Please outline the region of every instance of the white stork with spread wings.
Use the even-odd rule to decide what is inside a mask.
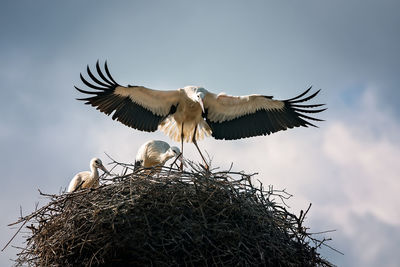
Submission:
[[[89,82],[80,74],[83,84],[95,90],[89,91],[74,87],[80,92],[91,96],[77,100],[82,100],[108,115],[113,114],[111,119],[115,119],[128,126],[143,131],[152,132],[160,129],[173,140],[181,143],[181,150],[183,154],[183,142],[193,142],[207,166],[206,162],[197,144],[197,140],[210,135],[217,139],[223,139],[230,140],[270,134],[278,131],[301,126],[307,127],[312,126],[317,127],[309,121],[323,121],[303,113],[319,113],[326,109],[315,109],[325,104],[299,104],[315,97],[319,91],[307,96],[311,87],[301,94],[293,98],[285,100],[276,100],[271,96],[267,96],[256,94],[244,96],[230,96],[222,93],[217,95],[197,86],[187,86],[178,90],[164,91],[151,89],[141,86],[120,86],[111,75],[106,62],[102,71],[97,61],[96,67],[98,78],[93,74],[88,65],[87,74],[93,82]]]

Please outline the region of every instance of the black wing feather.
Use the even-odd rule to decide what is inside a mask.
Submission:
[[[121,86],[112,78],[106,62],[104,66],[106,76],[102,71],[97,60],[96,67],[97,73],[101,80],[95,77],[93,73],[91,72],[89,66],[87,69],[88,76],[91,78],[92,82],[87,81],[80,73],[80,77],[83,83],[88,87],[97,90],[95,91],[91,91],[83,90],[75,86],[76,90],[84,94],[94,95],[90,97],[76,99],[79,100],[86,101],[85,104],[89,104],[107,115],[113,114],[112,119],[120,122],[128,126],[139,130],[151,132],[156,131],[159,125],[167,116],[159,116],[154,114],[149,110],[134,102],[128,97],[118,95],[114,93],[116,87]],[[175,112],[176,107],[172,106],[170,112]]]
[[[108,87],[112,84],[108,84],[104,83],[96,78],[92,73],[90,70],[89,66],[87,64],[87,72],[90,78],[96,83],[104,87]]]
[[[114,84],[118,84],[113,78],[110,73],[107,65],[107,61],[105,61],[104,67],[107,75],[109,78]]]
[[[93,89],[102,90],[106,89],[103,87],[98,86],[94,84],[89,83],[82,75],[81,73],[80,76],[80,77],[83,83],[87,86]]]
[[[111,85],[115,84],[114,83],[110,81],[106,78],[101,70],[100,66],[99,65],[99,61],[97,61],[96,64],[96,69],[100,77],[106,82]],[[105,64],[106,66],[106,63]]]
[[[245,115],[231,120],[220,122],[213,122],[207,118],[208,111],[203,115],[206,121],[212,130],[212,136],[217,139],[223,139],[230,140],[263,135],[268,135],[275,132],[301,126],[306,127],[311,126],[318,127],[308,121],[310,120],[319,121],[323,121],[323,120],[305,115],[304,113],[319,113],[327,109],[312,109],[314,108],[323,106],[324,104],[303,105],[298,103],[307,101],[315,97],[320,91],[320,90],[308,96],[305,95],[311,90],[311,86],[303,93],[293,98],[284,101],[284,107],[280,110],[267,110],[263,109],[259,110],[254,113]]]

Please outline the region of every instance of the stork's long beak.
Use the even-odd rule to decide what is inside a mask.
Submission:
[[[187,164],[186,164],[184,159],[181,153],[177,158],[183,165],[183,166],[187,167]]]
[[[203,113],[205,113],[205,111],[203,101],[200,97],[199,100],[200,101],[198,101],[201,107]]]
[[[110,175],[109,171],[102,165],[100,167],[101,171],[102,170],[109,175]]]

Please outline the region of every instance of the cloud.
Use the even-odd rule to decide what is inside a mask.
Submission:
[[[396,208],[400,198],[397,193],[400,189],[400,185],[398,181],[398,175],[400,168],[397,161],[400,157],[400,146],[395,146],[390,142],[382,138],[370,138],[368,131],[363,135],[354,134],[349,125],[339,122],[334,122],[328,129],[325,135],[326,142],[324,143],[323,150],[329,160],[336,168],[335,180],[341,182],[340,189],[344,191],[347,199],[353,203],[351,207],[354,212],[365,213],[369,211],[387,223],[400,224],[400,211]]]
[[[326,247],[322,247],[320,253],[327,259],[338,266],[385,266],[390,267],[398,266],[400,257],[397,252],[400,239],[400,227],[386,223],[370,213],[361,215],[354,213],[349,213],[347,217],[348,219],[346,225],[339,225],[338,231],[320,236],[330,237],[334,240],[327,244],[331,244],[345,254],[341,255]],[[331,217],[327,213],[327,216],[314,216],[308,221],[313,226],[329,225],[328,227],[332,225]],[[349,225],[353,226],[353,231],[343,231],[341,230]],[[315,215],[315,211],[311,211]]]

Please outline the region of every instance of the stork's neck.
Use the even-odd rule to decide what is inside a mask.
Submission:
[[[195,105],[198,102],[196,101],[195,100],[196,90],[193,88],[197,88],[194,86],[187,86],[182,89],[181,89],[183,93],[184,97],[185,98],[183,98],[186,103],[187,104],[191,106]]]
[[[96,167],[92,165],[91,168],[91,175],[94,179],[95,178],[99,177],[98,167],[97,169]]]

